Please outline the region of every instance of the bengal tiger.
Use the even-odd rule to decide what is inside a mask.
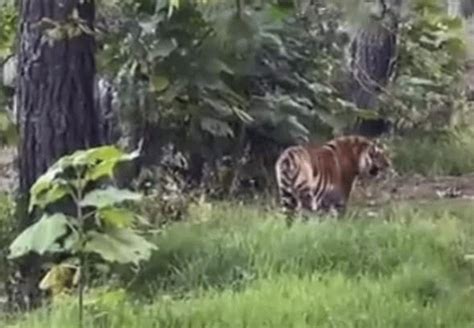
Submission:
[[[392,166],[390,158],[384,148],[376,142],[362,136],[350,135],[335,138],[322,145],[311,144],[291,146],[284,150],[276,161],[275,170],[280,203],[286,212],[304,210],[341,214],[345,212],[348,200],[356,178],[360,177],[367,178],[374,177]]]

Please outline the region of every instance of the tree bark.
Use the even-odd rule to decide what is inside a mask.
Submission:
[[[20,138],[18,149],[19,159],[20,197],[17,205],[20,230],[33,223],[34,218],[23,210],[27,207],[29,189],[36,180],[41,175],[58,159],[77,150],[100,145],[99,114],[94,107],[95,47],[94,37],[89,34],[82,33],[76,36],[52,40],[47,36],[46,29],[55,25],[45,24],[44,19],[49,19],[62,26],[66,22],[71,23],[72,13],[76,12],[83,24],[92,30],[95,16],[95,4],[93,0],[22,0],[20,6],[21,19],[19,28],[20,44],[18,59],[17,94],[18,106],[17,119]],[[14,280],[9,287],[9,304],[15,308],[26,309],[37,307],[40,297],[38,282],[41,277],[40,260],[38,256],[30,255],[21,260],[18,267],[13,274]]]
[[[378,18],[373,17],[367,25],[360,28],[352,40],[350,57],[351,61],[351,83],[350,97],[357,107],[365,109],[376,109],[378,105],[378,95],[389,82],[390,78],[393,74],[397,52],[398,24],[401,4],[400,0],[385,1],[380,0],[380,14]],[[356,123],[355,132],[367,136],[376,136],[387,131],[390,126],[389,122],[385,119],[376,119],[372,120],[359,120]]]
[[[95,15],[94,0],[23,0],[21,9],[20,42],[18,88],[18,121],[21,140],[19,148],[20,193],[27,193],[34,182],[57,159],[76,150],[96,146],[100,143],[98,112],[94,109],[95,41],[93,37],[83,33],[76,37],[56,40],[51,44],[46,40],[44,30],[37,24],[45,17],[60,23],[65,22],[76,8],[80,17],[92,30]]]

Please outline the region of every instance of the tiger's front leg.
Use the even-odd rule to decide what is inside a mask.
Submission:
[[[290,190],[287,188],[279,188],[279,196],[280,204],[283,214],[285,215],[285,219],[287,226],[291,226],[301,207],[301,203],[299,199],[297,194],[295,194],[294,190]]]

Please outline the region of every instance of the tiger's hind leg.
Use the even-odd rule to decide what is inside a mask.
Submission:
[[[325,193],[321,199],[318,205],[318,211],[331,217],[336,218],[340,218],[345,214],[347,201],[346,200],[342,193],[336,190],[332,190]]]

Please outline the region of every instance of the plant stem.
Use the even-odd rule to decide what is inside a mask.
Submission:
[[[79,229],[80,248],[79,249],[79,273],[78,290],[79,322],[79,328],[83,328],[84,324],[83,322],[84,312],[84,292],[85,256],[83,250],[85,241],[84,230],[84,218],[80,202],[81,202],[83,195],[83,181],[81,177],[78,177],[77,197],[75,200],[76,205],[77,217]]]
[[[237,13],[239,18],[242,18],[243,16],[244,5],[244,1],[240,0],[236,0]]]
[[[79,268],[80,272],[78,284],[79,293],[78,297],[79,315],[79,327],[82,328],[83,326],[83,316],[84,296],[84,285],[83,276],[84,272],[83,271],[84,263],[85,261],[83,253],[81,251],[79,258]]]

